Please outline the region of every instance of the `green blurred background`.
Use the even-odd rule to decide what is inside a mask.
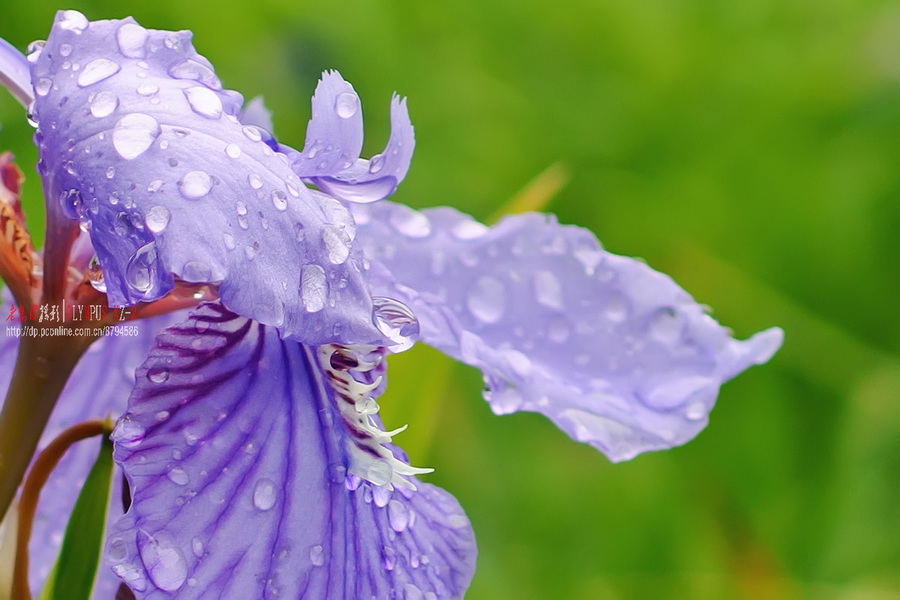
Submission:
[[[773,324],[786,329],[786,344],[769,366],[753,369],[724,387],[709,428],[688,446],[613,466],[598,452],[569,440],[538,414],[494,417],[480,397],[480,375],[424,348],[393,358],[390,390],[381,403],[387,425],[411,424],[399,439],[415,464],[437,468],[429,480],[455,493],[474,523],[481,557],[468,599],[816,598],[866,600],[900,598],[900,275],[897,265],[900,216],[900,3],[881,0],[563,0],[557,3],[471,0],[160,2],[123,9],[117,1],[75,1],[60,7],[33,0],[3,3],[0,34],[20,48],[45,37],[56,8],[77,8],[93,19],[134,15],[145,27],[194,30],[196,47],[213,62],[225,84],[249,98],[262,93],[274,114],[278,139],[302,147],[311,96],[320,71],[336,67],[360,92],[367,115],[366,155],[378,152],[388,135],[388,101],[395,90],[408,97],[418,145],[410,173],[395,198],[417,207],[450,204],[483,219],[493,219],[515,196],[545,203],[562,221],[590,227],[611,251],[636,256],[671,275],[741,338]],[[40,197],[28,127],[19,106],[7,95],[0,96],[0,148],[14,150],[27,175],[26,196],[33,224],[40,222]]]

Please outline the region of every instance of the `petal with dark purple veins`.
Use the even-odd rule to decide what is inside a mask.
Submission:
[[[525,410],[543,413],[574,439],[593,445],[614,461],[626,460],[642,452],[684,444],[704,428],[721,384],[750,366],[767,361],[782,343],[782,331],[774,328],[738,342],[672,280],[639,261],[607,253],[590,232],[576,227],[559,225],[553,217],[535,214],[507,217],[491,229],[452,209],[433,209],[420,212],[392,203],[353,207],[361,243],[372,262],[372,293],[393,297],[411,306],[419,320],[422,340],[471,365],[482,368],[489,388],[486,397],[497,414]]]
[[[127,398],[134,385],[134,372],[145,358],[157,333],[172,323],[183,320],[185,312],[169,314],[134,323],[137,336],[111,336],[99,338],[82,357],[69,380],[50,418],[40,441],[39,448],[45,447],[64,429],[85,420],[119,415],[125,410]],[[56,559],[67,523],[79,491],[96,457],[97,450],[94,444],[80,443],[70,449],[55,468],[40,496],[29,547],[29,580],[31,588],[36,594],[46,579]],[[5,326],[0,339],[0,407],[8,389],[18,348],[18,337],[7,335]],[[118,519],[123,511],[119,499],[121,491],[121,474],[114,477],[109,519]],[[100,581],[94,588],[116,591],[107,584]],[[8,292],[3,291],[3,307],[9,306]]]
[[[223,89],[209,62],[192,48],[190,32],[148,31],[132,20],[88,22],[79,13],[60,12],[46,45],[31,69],[37,93],[34,114],[49,214],[80,220],[89,231],[105,276],[110,304],[124,305],[159,298],[174,286],[173,275],[188,282],[218,282],[220,298],[232,310],[280,329],[306,343],[379,341],[380,337],[371,320],[372,309],[360,256],[353,248],[354,226],[347,210],[336,200],[307,189],[292,171],[285,155],[273,151],[264,132],[239,122],[242,96]]]
[[[454,498],[436,487],[414,481],[399,450],[387,459],[372,450],[373,438],[390,438],[364,410],[379,379],[346,379],[351,372],[370,372],[376,362],[338,347],[311,348],[279,337],[274,329],[235,316],[217,304],[201,306],[187,323],[166,330],[138,373],[136,388],[114,434],[116,458],[124,468],[133,492],[133,508],[110,530],[106,553],[114,571],[134,590],[138,599],[249,598],[333,599],[354,598],[461,598],[474,570],[475,546],[470,524]],[[366,470],[350,446],[366,454],[372,470],[365,479],[352,473]]]

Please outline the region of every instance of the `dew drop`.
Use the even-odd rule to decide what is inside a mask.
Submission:
[[[228,250],[234,250],[236,246],[235,240],[233,236],[228,233],[223,233],[223,240],[225,245]]]
[[[137,85],[136,91],[139,95],[144,96],[151,96],[159,92],[159,88],[156,84],[149,82],[145,82]]]
[[[425,214],[402,205],[395,205],[390,217],[390,223],[399,232],[410,237],[417,238],[427,237],[431,232],[431,222]]]
[[[424,594],[420,588],[415,585],[411,583],[407,583],[404,587],[404,600],[426,600]]]
[[[144,46],[146,40],[148,36],[147,30],[135,23],[125,23],[116,31],[116,38],[121,54],[128,58],[143,58],[146,54]]]
[[[126,414],[119,419],[110,437],[112,441],[126,448],[133,448],[139,445],[143,440],[146,434],[145,428],[130,416]]]
[[[191,542],[191,546],[193,554],[198,558],[200,558],[203,556],[204,548],[203,542],[198,538],[194,537]]]
[[[221,89],[221,83],[210,68],[198,62],[191,59],[187,59],[172,66],[168,71],[171,76],[177,79],[190,80],[198,81],[214,89]]]
[[[249,245],[245,246],[245,255],[247,259],[252,261],[258,253],[258,242],[254,242],[254,245]]]
[[[691,401],[686,407],[685,416],[688,420],[694,421],[698,421],[704,418],[707,413],[706,405],[701,401]]]
[[[559,310],[563,309],[562,287],[558,278],[550,271],[542,270],[535,273],[533,281],[535,297],[539,304],[551,308]]]
[[[618,323],[622,322],[628,317],[629,309],[628,301],[622,294],[614,293],[607,300],[605,307],[605,316],[611,321]]]
[[[328,294],[328,286],[324,270],[321,266],[313,264],[308,264],[303,267],[301,277],[300,293],[301,299],[307,311],[311,313],[317,312],[323,309],[327,300]]]
[[[373,322],[378,330],[386,337],[395,343],[387,348],[392,352],[397,353],[405,351],[414,345],[418,338],[420,329],[418,320],[412,309],[403,303],[387,297],[373,297],[372,301],[373,307]]]
[[[102,118],[107,116],[114,112],[118,106],[119,102],[117,95],[110,91],[105,90],[98,93],[90,103],[90,111],[93,116],[98,118]]]
[[[345,465],[339,464],[331,464],[328,469],[328,477],[331,482],[337,484],[341,484],[345,482],[347,474]]]
[[[78,87],[86,87],[104,80],[114,75],[119,72],[120,67],[117,63],[105,58],[98,58],[88,63],[78,76],[77,83]]]
[[[486,398],[489,400],[491,408],[495,414],[500,415],[510,414],[519,410],[524,405],[524,398],[520,391],[515,388],[510,387],[502,390],[491,391],[486,394]]]
[[[329,224],[324,226],[322,236],[328,257],[331,263],[336,264],[343,264],[349,258],[351,241],[347,232],[341,227]]]
[[[147,374],[147,378],[152,382],[156,384],[161,384],[165,382],[169,379],[169,373],[168,369],[162,366],[154,366],[148,370]]]
[[[154,242],[151,242],[139,248],[127,263],[126,270],[126,281],[129,287],[140,294],[144,294],[152,289],[154,280],[155,273],[154,269],[157,258],[157,250]]]
[[[137,542],[140,558],[152,581],[159,589],[169,592],[173,592],[181,588],[187,577],[187,566],[184,558],[178,549],[162,544],[143,530],[139,530],[137,536]]]
[[[277,210],[282,211],[286,210],[288,205],[287,201],[287,197],[285,193],[279,190],[272,191],[271,198],[273,204]]]
[[[392,571],[396,565],[396,551],[392,548],[388,546],[384,546],[382,550],[382,564],[385,570]]]
[[[208,194],[212,187],[212,179],[205,171],[189,171],[178,184],[181,195],[188,199],[198,199]]]
[[[395,500],[391,500],[387,506],[389,522],[393,530],[399,533],[404,531],[408,527],[410,518],[408,509],[401,501]]]
[[[375,154],[370,160],[368,170],[372,174],[376,174],[381,171],[384,165],[385,161],[383,154]]]
[[[260,189],[263,185],[260,177],[256,174],[250,174],[248,177],[248,182],[251,188],[255,190]]]
[[[247,214],[248,210],[246,205],[242,200],[238,200],[236,203],[236,208],[238,215],[242,216]]]
[[[506,308],[506,287],[501,281],[491,276],[482,276],[470,287],[466,300],[468,309],[477,319],[487,324],[497,323],[503,316]]]
[[[183,469],[179,467],[174,467],[168,471],[167,476],[169,480],[177,485],[182,486],[189,484],[189,477]]]
[[[52,85],[52,81],[47,78],[41,78],[34,84],[35,93],[39,96],[43,97],[48,95],[51,89]]]
[[[367,466],[365,474],[365,479],[378,486],[384,486],[391,482],[393,475],[393,468],[386,460],[375,459]]]
[[[211,268],[206,264],[199,261],[187,261],[182,268],[181,277],[185,282],[209,282],[211,278]]]
[[[72,31],[77,34],[81,34],[89,25],[88,19],[80,12],[73,10],[65,10],[62,14],[58,24],[61,29]]]
[[[309,555],[311,563],[315,566],[322,566],[325,560],[323,548],[321,545],[315,545],[310,548]]]
[[[145,221],[147,229],[153,233],[160,233],[166,229],[171,217],[171,213],[165,206],[159,205],[151,207],[145,216]]]
[[[140,113],[132,113],[123,117],[117,122],[112,135],[113,146],[120,155],[127,160],[131,160],[144,153],[153,143],[157,139],[161,132],[158,122],[151,116]]]
[[[479,238],[483,236],[489,231],[488,227],[474,220],[468,219],[457,222],[451,229],[451,235],[460,240],[470,240]]]
[[[59,50],[59,54],[63,57],[68,57],[72,54],[73,49],[72,45],[64,43],[60,45]]]
[[[195,86],[184,90],[184,93],[193,111],[205,117],[212,119],[217,119],[221,117],[223,110],[223,106],[220,98],[217,93],[207,87]]]
[[[259,142],[262,140],[262,136],[260,132],[256,127],[250,126],[246,126],[242,128],[242,130],[244,135],[250,140],[254,142]]]
[[[111,570],[133,590],[140,592],[147,590],[147,580],[141,571],[132,564],[127,562],[114,565]]]
[[[237,144],[229,143],[225,149],[225,154],[229,157],[235,159],[239,158],[242,154],[242,150]]]
[[[95,253],[90,260],[88,268],[88,278],[93,288],[101,293],[105,293],[107,290],[103,272],[98,259]]]
[[[275,485],[271,480],[265,479],[261,479],[256,484],[253,495],[253,503],[256,508],[262,511],[270,510],[275,504],[277,495]]]
[[[337,115],[343,119],[347,119],[353,116],[357,113],[359,106],[359,101],[358,96],[354,93],[346,92],[339,95],[336,99],[334,109]]]

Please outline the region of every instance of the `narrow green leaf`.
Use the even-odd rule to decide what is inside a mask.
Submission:
[[[100,558],[112,478],[112,444],[105,436],[102,441],[100,451],[79,495],[68,523],[57,561],[41,593],[39,600],[89,600],[93,586]]]

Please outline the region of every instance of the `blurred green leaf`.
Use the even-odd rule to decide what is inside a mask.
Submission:
[[[79,495],[68,523],[58,559],[41,593],[39,600],[89,600],[94,582],[100,557],[112,479],[112,442],[103,436],[100,451]]]

